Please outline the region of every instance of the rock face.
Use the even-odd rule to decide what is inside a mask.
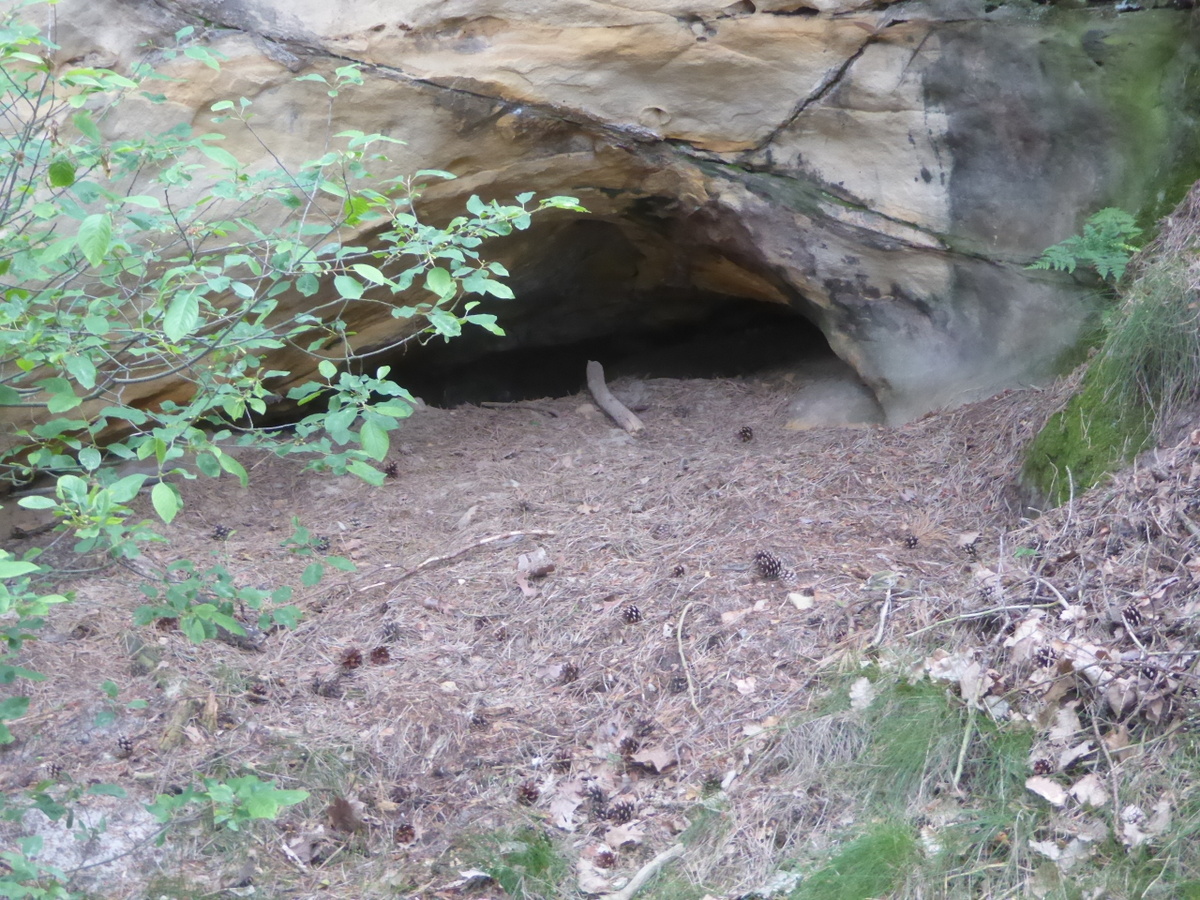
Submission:
[[[157,0],[65,0],[44,14],[65,60],[125,66],[187,24],[226,59],[218,73],[187,56],[156,63],[172,77],[166,106],[126,106],[117,128],[144,130],[185,121],[212,132],[210,104],[241,95],[253,100],[259,134],[291,164],[320,155],[329,133],[354,128],[404,138],[385,176],[436,166],[461,176],[427,194],[429,216],[456,211],[470,192],[503,199],[521,191],[574,194],[592,211],[586,218],[559,215],[496,247],[520,300],[494,309],[511,333],[507,346],[547,346],[618,330],[633,317],[661,325],[694,317],[713,298],[788,305],[814,322],[895,422],[1047,374],[1077,340],[1089,311],[1089,289],[1069,279],[1023,269],[1044,247],[1077,231],[1085,215],[1112,204],[1153,216],[1197,176],[1197,97],[1183,90],[1199,59],[1186,11],[1046,8],[981,0],[905,0],[888,7],[852,0],[687,0]],[[350,61],[364,64],[366,84],[340,99],[329,122],[324,92],[294,78],[307,70],[327,72]],[[395,319],[354,321],[360,347],[382,346],[397,335]],[[245,160],[262,156],[251,137],[226,122],[227,148]],[[296,356],[271,361],[303,378],[313,362]]]

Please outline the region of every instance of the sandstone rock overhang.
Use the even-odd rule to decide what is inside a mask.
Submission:
[[[592,211],[586,222],[564,213],[494,247],[522,290],[546,299],[542,319],[587,321],[586,291],[561,289],[590,282],[598,273],[562,267],[608,240],[635,248],[598,274],[626,297],[621,315],[656,315],[654,296],[712,295],[785,305],[812,321],[873,391],[892,423],[1047,376],[1077,340],[1092,308],[1088,286],[1023,269],[1044,247],[1076,231],[1085,215],[1107,204],[1148,212],[1196,175],[1197,105],[1183,89],[1199,58],[1186,13],[1164,9],[1121,15],[1113,9],[1053,10],[961,0],[880,5],[832,0],[700,4],[678,0],[633,0],[621,4],[516,0],[184,0],[143,5],[109,0],[65,0],[43,11],[62,59],[125,66],[187,25],[226,59],[217,72],[190,58],[147,57],[174,80],[165,106],[126,104],[112,128],[142,130],[186,121],[211,132],[211,103],[240,95],[253,100],[259,134],[290,164],[319,155],[329,134],[353,127],[405,139],[385,176],[433,166],[461,176],[427,193],[423,214],[449,217],[471,193],[503,199],[522,191],[576,195]],[[326,115],[324,95],[294,77],[348,63],[362,63],[366,81]],[[388,345],[404,325],[383,314],[350,321],[359,350]],[[226,148],[248,160],[262,154],[250,137],[226,122]],[[282,354],[269,364],[305,381],[315,362],[299,354]],[[323,297],[289,299],[295,311]]]

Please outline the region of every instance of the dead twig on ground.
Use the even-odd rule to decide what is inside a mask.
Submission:
[[[624,888],[616,892],[608,894],[602,896],[602,900],[630,900],[649,880],[660,869],[668,863],[682,855],[685,847],[677,843],[652,859],[638,871]]]
[[[613,395],[605,383],[603,368],[597,361],[588,361],[586,371],[588,388],[599,407],[622,428],[634,436],[645,429],[642,421]]]
[[[683,642],[683,630],[684,622],[688,612],[694,604],[690,602],[683,607],[677,625],[677,648],[681,664],[687,683],[690,703],[697,716],[702,716],[696,694],[694,681],[685,652]]]
[[[483,401],[478,404],[482,407],[492,409],[519,409],[533,411],[554,418],[558,418],[558,413],[548,408],[533,404],[517,402]]]
[[[359,588],[360,592],[405,579],[427,568],[462,557],[474,549],[503,540],[519,537],[539,537],[554,536],[557,532],[542,530],[529,530],[527,531],[513,531],[487,537],[475,542],[452,553],[440,556],[433,556],[402,572],[395,577],[382,582],[378,582]],[[388,567],[384,566],[363,574],[370,575]]]

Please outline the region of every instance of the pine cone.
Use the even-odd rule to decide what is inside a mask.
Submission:
[[[610,805],[608,816],[609,820],[617,824],[622,824],[627,823],[633,819],[635,811],[633,804],[629,802],[621,802]]]
[[[754,569],[760,577],[766,580],[778,579],[783,572],[784,568],[782,561],[770,551],[760,550],[754,554],[753,561]]]
[[[517,802],[523,805],[532,805],[537,802],[540,795],[540,791],[536,783],[531,780],[527,780],[519,785],[517,789]]]

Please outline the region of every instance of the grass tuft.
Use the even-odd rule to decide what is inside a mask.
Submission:
[[[823,867],[801,883],[791,895],[792,900],[866,900],[889,895],[919,858],[915,837],[910,827],[897,823],[881,823],[872,826],[868,831],[850,842]]]
[[[570,865],[548,836],[529,827],[513,832],[495,832],[473,840],[470,855],[472,864],[489,874],[501,887],[508,896],[517,900],[549,900],[562,896]]]

